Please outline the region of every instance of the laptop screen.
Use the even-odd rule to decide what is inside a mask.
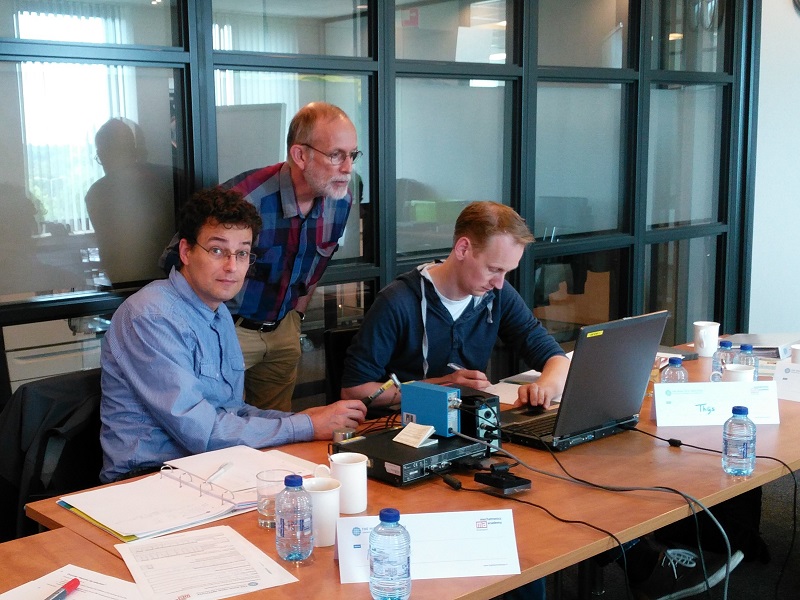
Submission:
[[[554,431],[554,438],[589,430],[627,419],[639,413],[653,363],[667,319],[668,311],[661,311],[583,327],[576,342]]]

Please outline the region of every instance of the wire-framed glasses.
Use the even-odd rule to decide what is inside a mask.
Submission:
[[[301,145],[308,147],[327,157],[333,165],[340,165],[349,157],[354,164],[362,155],[362,151],[356,150],[349,152],[338,150],[331,153],[327,153],[307,143],[302,143]]]
[[[214,246],[207,248],[202,245],[198,242],[195,242],[197,246],[204,250],[215,260],[220,262],[228,260],[231,256],[234,256],[238,264],[247,264],[251,265],[255,263],[257,257],[254,253],[244,250],[240,250],[233,252],[229,250]]]

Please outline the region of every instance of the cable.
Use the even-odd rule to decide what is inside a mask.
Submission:
[[[464,487],[460,481],[451,476],[448,476],[457,482],[457,486],[452,484],[447,480],[447,476],[435,470],[431,470],[431,472],[441,477],[455,490],[462,490],[477,493],[483,493],[494,497],[511,500],[537,508],[541,510],[558,521],[567,524],[583,525],[601,533],[607,536],[615,541],[621,553],[621,557],[623,562],[623,569],[626,575],[626,592],[629,599],[633,596],[630,587],[627,577],[627,562],[626,551],[624,545],[618,537],[609,531],[582,520],[565,519],[560,517],[544,506],[517,497],[505,495],[490,488],[472,488]]]
[[[787,567],[795,545],[797,529],[797,509],[798,481],[791,467],[783,461],[775,457],[767,455],[756,455],[756,458],[772,460],[782,465],[787,471],[794,481],[793,494],[792,527],[792,533],[788,550],[776,582],[775,591],[775,598],[779,598],[779,588]],[[666,439],[633,426],[628,428],[629,429],[668,443],[671,447],[678,447],[685,446],[699,450],[722,455],[721,450],[693,445],[684,443],[681,440],[673,438]]]
[[[719,530],[725,543],[727,554],[726,573],[724,584],[723,598],[727,598],[730,570],[731,550],[729,541],[725,530],[707,507],[697,499],[679,490],[664,486],[649,487],[633,486],[609,486],[595,483],[572,475],[564,466],[551,449],[547,448],[553,458],[567,477],[536,468],[528,464],[505,448],[498,451],[515,460],[524,467],[536,473],[561,480],[607,491],[616,492],[647,491],[676,494],[682,497],[691,511],[695,522],[700,560],[705,580],[708,581],[703,551],[699,536],[699,526],[695,505],[705,511],[709,517]],[[484,443],[484,442],[459,433],[458,435],[475,442]]]

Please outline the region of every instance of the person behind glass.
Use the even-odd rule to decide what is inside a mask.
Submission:
[[[101,440],[104,456],[100,480],[107,482],[160,467],[166,460],[239,444],[258,448],[314,439],[331,439],[334,428],[355,427],[362,422],[367,411],[360,400],[341,401],[295,414],[257,408],[243,403],[244,361],[229,310],[224,303],[238,293],[253,259],[254,236],[263,224],[256,208],[236,191],[217,187],[197,193],[183,208],[179,234],[180,267],[171,269],[168,279],[154,281],[127,299],[115,312],[101,348]]]
[[[169,167],[146,162],[147,153],[140,127],[130,119],[111,118],[100,127],[95,135],[96,159],[103,169],[105,175],[91,185],[85,196],[85,203],[93,227],[102,267],[110,283],[115,284],[154,279],[161,275],[156,263],[163,249],[163,243],[174,231],[174,187],[181,175]],[[131,260],[131,252],[134,248],[139,260]]]
[[[223,187],[234,189],[259,208],[263,223],[255,253],[258,257],[239,296],[230,305],[247,368],[245,375],[245,401],[261,408],[290,410],[301,352],[300,337],[301,323],[315,288],[326,268],[344,232],[352,202],[349,186],[354,164],[360,156],[355,127],[341,108],[324,102],[313,102],[300,109],[290,122],[287,137],[287,158],[285,162],[241,173],[223,183]]]
[[[422,265],[401,276],[382,290],[369,310],[347,353],[342,380],[342,397],[359,398],[370,396],[394,372],[401,381],[420,380],[438,384],[456,384],[482,390],[491,384],[484,372],[496,340],[500,339],[519,354],[529,366],[543,372],[536,383],[520,386],[517,405],[527,404],[547,406],[562,393],[569,362],[559,345],[534,316],[515,289],[505,281],[506,275],[517,267],[525,249],[534,240],[524,220],[510,207],[498,203],[485,201],[468,204],[457,218],[451,251],[445,260]],[[372,403],[377,406],[395,404],[398,400],[398,390],[390,387]]]

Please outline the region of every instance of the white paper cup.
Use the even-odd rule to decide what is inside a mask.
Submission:
[[[800,364],[800,344],[792,344],[791,347],[791,362],[795,364]]]
[[[694,329],[694,347],[700,357],[711,357],[718,348],[719,336],[719,323],[708,321],[697,321],[693,323]]]
[[[341,484],[338,480],[327,477],[316,477],[303,480],[303,487],[311,495],[312,503],[312,529],[315,547],[322,547],[334,545],[336,540],[336,531],[337,521],[339,517],[340,493]]]
[[[724,365],[722,376],[722,382],[747,381],[752,382],[754,379],[755,368],[751,365],[734,364]]]
[[[259,472],[256,476],[257,484],[257,505],[258,525],[264,528],[275,529],[275,497],[285,487],[284,482],[285,476],[293,473],[293,471],[281,469],[271,469]]]
[[[355,514],[365,511],[367,507],[367,466],[368,456],[359,453],[346,452],[329,455],[330,468],[326,465],[318,465],[313,474],[317,477],[329,476],[341,482],[340,497],[340,513],[345,514]]]

